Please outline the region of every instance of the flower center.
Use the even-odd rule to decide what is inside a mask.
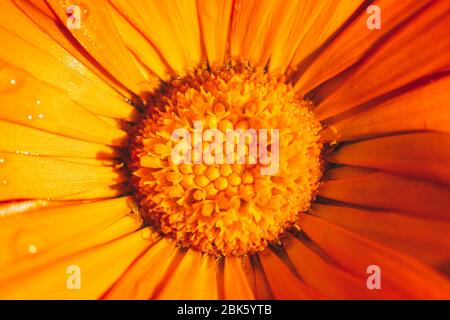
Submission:
[[[307,210],[316,193],[321,176],[321,147],[318,134],[320,125],[311,112],[312,103],[298,98],[290,85],[285,84],[281,79],[240,63],[233,65],[229,64],[212,71],[202,68],[181,79],[176,79],[166,86],[149,102],[147,112],[135,133],[132,145],[130,166],[133,171],[133,178],[142,217],[147,222],[155,225],[165,234],[184,247],[191,247],[213,255],[241,255],[264,250],[270,242],[276,241],[285,230],[295,225],[299,213]]]

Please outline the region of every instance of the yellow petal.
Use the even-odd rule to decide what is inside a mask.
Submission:
[[[70,195],[98,188],[115,184],[123,181],[126,177],[112,167],[108,167],[85,165],[42,157],[21,155],[6,153],[0,153],[0,158],[4,160],[0,165],[0,200],[5,200],[29,198],[33,199],[40,198],[56,198]]]
[[[170,77],[170,71],[168,67],[161,58],[157,50],[119,13],[112,7],[110,7],[111,15],[114,21],[115,25],[123,40],[127,48],[132,52],[135,57],[153,72],[162,80],[168,80]]]
[[[87,199],[91,199],[96,200],[113,198],[119,196],[129,193],[131,191],[128,182],[113,184],[94,188],[81,192],[71,193],[67,195],[61,196],[56,199],[60,200],[68,200]]]
[[[263,50],[267,39],[270,35],[270,25],[276,23],[275,18],[272,22],[272,13],[279,2],[274,0],[253,0],[243,1],[239,0],[234,2],[234,7],[231,26],[230,27],[230,53],[233,58],[249,60],[254,64],[264,66],[266,61],[260,61],[263,55]]]
[[[227,47],[233,0],[200,0],[197,1],[199,17],[203,40],[209,64],[212,66],[220,66],[225,62],[227,50]]]
[[[45,1],[38,0],[13,0],[14,4],[35,24],[39,27],[41,31],[49,36],[57,43],[78,60],[103,81],[130,99],[131,97],[125,88],[114,79],[94,60],[78,42],[74,41],[72,36],[65,26],[66,22],[62,23]],[[11,10],[8,10],[8,14],[11,15]],[[18,19],[15,15],[12,19]]]
[[[140,94],[142,90],[146,90],[144,77],[142,76],[133,62],[131,54],[126,48],[119,33],[116,28],[108,7],[109,5],[106,0],[100,0],[93,4],[86,2],[81,3],[78,5],[80,12],[80,28],[68,28],[71,33],[88,52],[96,60],[123,85],[135,93]],[[67,5],[65,0],[46,0],[62,23],[66,24],[68,18],[67,9]]]
[[[86,110],[69,98],[64,92],[45,83],[37,80],[30,75],[20,70],[9,65],[2,64],[0,60],[0,101],[3,105],[3,109],[0,118],[6,120],[43,130],[89,141],[107,144],[116,145],[123,143],[126,138],[127,133],[109,125],[90,112]]]
[[[63,157],[76,157],[72,159],[89,158],[109,158],[118,156],[117,151],[112,147],[104,145],[75,139],[55,134],[50,133],[30,127],[17,124],[6,121],[0,120],[0,132],[7,133],[7,138],[0,139],[0,152],[6,152],[13,153],[17,152],[22,153],[25,151],[31,154],[38,154],[42,156]],[[92,160],[100,161],[101,160],[91,159]]]
[[[123,97],[79,61],[50,37],[45,34],[39,27],[32,22],[10,1],[2,1],[0,5],[0,57],[6,62],[20,69],[25,70],[37,79],[50,84],[63,90],[71,98],[87,109],[97,114],[119,118],[134,118],[136,111],[125,101]]]

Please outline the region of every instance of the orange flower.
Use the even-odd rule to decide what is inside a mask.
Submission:
[[[450,205],[450,56],[450,10],[446,0],[374,0],[382,12],[380,29],[368,29],[368,1],[300,0],[150,0],[146,1],[104,0],[92,2],[73,0],[0,0],[0,132],[0,299],[360,299],[450,299],[450,220],[447,212]],[[220,129],[280,129],[279,170],[272,177],[259,174],[264,165],[250,161],[251,149],[247,145],[244,154],[251,164],[177,164],[170,159],[172,129],[194,129],[193,122]],[[274,155],[275,145],[272,139],[267,152]]]

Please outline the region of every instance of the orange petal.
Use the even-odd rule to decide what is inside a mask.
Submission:
[[[450,284],[447,278],[415,260],[365,238],[310,215],[304,214],[300,216],[299,225],[310,239],[319,246],[333,259],[340,265],[361,278],[365,283],[370,275],[366,273],[368,266],[375,265],[380,267],[381,273],[381,289],[385,295],[401,294],[402,298],[429,299],[448,299],[450,295]]]
[[[367,169],[365,168],[361,168],[348,166],[344,166],[342,167],[326,170],[324,173],[324,177],[328,180],[340,179],[359,176],[365,175],[374,172],[374,170]]]
[[[42,156],[57,156],[81,158],[93,158],[100,157],[105,158],[116,157],[118,154],[114,148],[105,145],[83,141],[50,133],[29,127],[13,123],[6,121],[0,120],[0,132],[7,132],[7,138],[0,140],[0,152],[8,152],[13,153],[17,151],[26,151],[32,154],[38,154]]]
[[[266,64],[271,49],[269,44],[274,29],[280,22],[275,13],[282,14],[282,9],[291,8],[293,7],[292,1],[285,1],[281,2],[273,0],[246,0],[248,1],[236,0],[234,4],[232,20],[230,30],[230,53],[233,58],[248,60],[254,64],[262,66]],[[265,61],[262,61],[263,56],[265,56]]]
[[[339,120],[333,121],[332,125],[324,129],[321,133],[321,139],[325,141],[350,141],[374,137],[387,134],[425,130],[446,132],[450,132],[450,128],[447,123],[450,123],[450,111],[448,107],[450,103],[450,97],[447,93],[450,89],[450,79],[448,71],[445,76],[439,78],[428,82],[421,86],[417,87],[371,107],[362,109],[361,112],[345,117]]]
[[[126,137],[126,132],[114,127],[110,126],[93,114],[80,106],[68,97],[64,92],[45,83],[32,78],[31,75],[9,65],[2,65],[0,61],[0,101],[4,106],[3,111],[0,116],[1,119],[7,120],[43,130],[89,141],[107,144],[116,145],[122,144]]]
[[[189,67],[194,68],[198,66],[202,59],[201,39],[197,8],[195,0],[178,0],[169,2],[156,0],[130,2],[122,0],[111,0],[111,2],[116,9],[120,13],[137,28],[160,53],[171,67],[180,75],[185,73]]]
[[[142,252],[152,245],[153,241],[142,238],[141,232],[136,232],[116,240],[77,254],[66,257],[44,268],[35,270],[17,277],[10,279],[2,284],[1,296],[5,299],[99,299],[107,290],[127,269]],[[79,272],[80,280],[80,289],[74,289],[70,285],[72,282],[70,276],[75,274],[72,268],[76,268]]]
[[[49,158],[4,153],[0,153],[0,158],[4,160],[0,165],[0,187],[2,191],[0,194],[0,200],[5,200],[31,198],[31,199],[42,198],[57,198],[115,184],[123,181],[126,177],[115,169],[111,167],[84,165],[71,162],[57,160]]]
[[[319,55],[300,76],[300,79],[296,82],[295,87],[303,96],[322,83],[338,74],[348,68],[366,55],[370,54],[372,46],[376,46],[378,41],[384,37],[403,21],[408,18],[421,7],[427,4],[428,1],[422,1],[408,0],[399,2],[394,0],[379,0],[371,3],[380,7],[382,14],[382,27],[378,30],[369,30],[366,22],[370,15],[364,9],[357,17],[357,18],[334,39],[329,46],[320,51]],[[343,10],[348,10],[346,15],[342,15],[341,18],[345,18],[355,8],[348,2],[341,6]],[[295,59],[299,62],[307,55],[301,49]],[[334,19],[330,18],[330,23],[335,23]],[[352,2],[354,6],[358,2]],[[339,25],[335,24],[335,28]]]
[[[245,272],[251,276],[246,277],[249,280],[255,296],[255,300],[269,300],[274,298],[269,285],[267,282],[265,273],[260,261],[257,255],[253,255],[250,259],[244,259],[242,262],[243,267]]]
[[[291,11],[291,18],[283,17],[283,20],[292,20],[286,26],[275,43],[270,63],[270,71],[276,71],[282,74],[290,64],[295,69],[300,62],[315,51],[319,47],[323,44],[328,37],[334,33],[355,10],[361,3],[361,1],[332,1],[332,0],[318,1],[310,0],[297,2],[297,7]]]
[[[81,164],[91,165],[98,166],[116,166],[117,168],[124,164],[117,159],[101,158],[89,158],[69,157],[52,157],[53,159],[71,162]]]
[[[436,133],[414,133],[408,134],[378,138],[344,145],[326,159],[331,162],[350,165],[367,168],[371,168],[420,179],[424,179],[445,184],[450,184],[450,134]]]
[[[340,206],[320,205],[315,205],[312,211],[314,215],[356,233],[364,236],[386,246],[405,253],[412,257],[426,262],[437,267],[444,265],[450,260],[450,253],[442,248],[450,248],[450,239],[447,234],[450,234],[450,223],[446,222],[420,218],[394,212],[376,211],[371,211]]]
[[[373,173],[366,175],[343,179],[325,181],[319,191],[319,195],[326,198],[356,205],[414,214],[420,216],[447,219],[449,218],[446,208],[450,206],[450,189],[420,181],[405,178],[385,173]]]
[[[170,77],[170,71],[167,66],[161,58],[158,51],[119,13],[115,9],[114,7],[109,7],[115,25],[125,44],[128,50],[130,50],[136,59],[148,68],[162,80],[168,80]]]
[[[126,95],[131,98],[127,90],[107,73],[73,37],[69,31],[65,27],[66,20],[63,24],[50,8],[45,1],[39,0],[13,0],[14,4],[34,23],[39,27],[41,31],[49,36],[69,53],[73,56],[97,76],[122,94]]]
[[[322,257],[305,243],[293,236],[285,240],[284,247],[290,260],[304,282],[309,286],[315,289],[323,295],[335,299],[363,299],[386,298],[382,296],[382,292],[375,290],[368,290],[364,281],[341,268],[328,259]]]
[[[323,120],[350,109],[388,92],[406,85],[411,82],[422,77],[444,69],[448,67],[449,61],[448,56],[441,53],[450,51],[450,39],[446,32],[450,22],[448,4],[444,1],[434,1],[428,7],[424,9],[404,28],[395,33],[376,50],[370,57],[341,79],[337,79],[335,84],[332,80],[329,85],[324,87],[315,95],[314,99],[319,101],[315,113],[319,120]],[[426,37],[417,37],[418,33],[426,33]]]
[[[134,118],[135,110],[112,88],[88,69],[78,60],[51,38],[44,33],[39,27],[32,22],[10,1],[2,1],[0,5],[0,55],[2,60],[20,69],[25,70],[37,79],[62,89],[71,98],[87,109],[97,114],[119,118]]]
[[[205,300],[218,299],[217,274],[217,263],[214,257],[207,255],[202,255],[200,252],[192,250],[188,250],[179,264],[169,278],[167,283],[165,283],[161,291],[155,298],[160,299],[201,300]]]
[[[260,259],[272,292],[276,299],[316,299],[321,297],[310,287],[309,287],[303,282],[291,271],[285,262],[280,259],[277,255],[269,250],[267,250],[259,255]]]
[[[128,214],[131,210],[128,204],[128,198],[122,198],[94,202],[87,204],[64,205],[63,202],[59,207],[41,208],[6,217],[0,221],[0,246],[2,253],[0,264],[2,266],[20,263],[24,260],[36,260],[41,255],[49,256],[70,244],[80,242],[87,237],[95,235],[101,230],[106,228],[120,218]],[[35,246],[36,253],[29,253],[30,246]],[[20,268],[16,268],[9,273],[17,273]]]
[[[233,0],[198,0],[197,3],[198,7],[198,11],[203,41],[210,66],[221,66],[225,61],[227,50],[227,45],[229,33],[229,28],[231,17]]]
[[[253,300],[255,297],[249,281],[249,276],[248,272],[245,272],[242,259],[249,259],[247,258],[241,258],[230,256],[225,258],[225,263],[223,277],[223,289],[224,299],[231,300]]]
[[[169,279],[170,275],[175,268],[175,264],[182,258],[181,250],[175,247],[174,243],[166,239],[162,239],[146,251],[127,271],[104,296],[105,299],[150,299],[163,283]]]
[[[78,5],[80,12],[80,23],[79,28],[67,28],[78,41],[100,64],[122,84],[138,95],[142,90],[146,90],[144,77],[140,73],[133,61],[131,53],[127,50],[116,28],[108,8],[109,4],[106,0],[100,0],[93,5],[88,2],[84,2]],[[65,27],[68,19],[67,5],[65,0],[46,0]]]

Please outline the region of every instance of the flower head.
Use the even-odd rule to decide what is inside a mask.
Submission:
[[[449,11],[447,1],[387,0],[364,1],[300,0],[154,0],[136,1],[0,0],[0,271],[0,298],[115,299],[302,299],[449,298],[450,198],[450,114]]]

